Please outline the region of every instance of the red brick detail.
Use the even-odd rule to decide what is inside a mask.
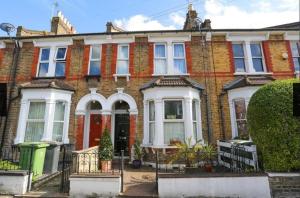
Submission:
[[[191,52],[190,45],[191,47],[191,42],[185,42],[185,46],[186,60],[187,69],[187,73],[190,73],[191,75],[192,71],[192,61]]]
[[[39,55],[40,49],[39,47],[35,47],[34,49],[33,60],[31,70],[31,77],[34,77],[32,78],[36,77],[37,67],[38,69]]]
[[[269,46],[269,41],[263,41],[262,44],[263,51],[265,60],[266,67],[268,72],[273,72],[273,68],[272,59]]]
[[[129,48],[129,73],[132,75],[134,75],[134,53],[135,43],[130,43]]]
[[[84,126],[84,121],[85,116],[83,115],[78,115],[77,118],[77,125],[76,140],[76,150],[82,150],[83,148],[83,142]]]
[[[71,62],[71,55],[73,47],[74,46],[68,46],[66,57],[66,64],[65,75],[68,80],[70,70]]]
[[[153,42],[149,42],[148,47],[148,56],[149,60],[148,58],[149,70],[149,75],[152,75],[154,72],[154,44]]]
[[[130,115],[130,124],[129,139],[129,151],[131,151],[131,149],[135,141],[136,127],[136,117],[137,119],[136,115]]]
[[[101,57],[101,64],[100,68],[101,74],[103,77],[107,75],[106,72],[106,58],[107,48],[107,44],[102,44]]]
[[[233,42],[229,41],[228,40],[227,45],[229,55],[230,67],[230,72],[233,73],[235,72],[234,58],[233,54],[232,43]]]
[[[84,47],[83,62],[82,69],[82,73],[83,75],[87,75],[88,73],[89,58],[90,54],[90,45],[85,45]]]
[[[116,69],[117,57],[118,45],[116,44],[112,44],[112,53],[111,68],[111,73],[112,75],[116,73]]]
[[[102,124],[101,122],[102,126],[103,132],[106,127],[111,133],[111,115],[102,115],[102,120],[101,118]]]
[[[286,42],[286,46],[288,55],[288,59],[291,71],[294,72],[295,72],[294,62],[293,61],[292,52],[291,48],[290,41],[284,41]]]

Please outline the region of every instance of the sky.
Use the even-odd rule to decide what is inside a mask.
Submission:
[[[63,14],[75,28],[78,33],[102,32],[106,30],[106,22],[111,21],[120,27],[129,31],[140,30],[182,29],[187,9],[188,2],[192,3],[197,12],[199,17],[203,20],[209,18],[212,22],[212,28],[259,28],[299,21],[299,0],[56,0],[58,4],[57,8],[53,9],[55,0],[1,0],[0,23],[7,22],[13,24],[15,27],[22,26],[29,29],[42,30],[50,30],[50,22],[51,16],[56,15],[57,10],[61,10]],[[0,30],[0,36],[4,36],[7,34]]]

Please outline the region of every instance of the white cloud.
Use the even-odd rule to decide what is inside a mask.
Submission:
[[[183,26],[185,21],[185,17],[182,12],[173,12],[175,13],[171,13],[169,16],[169,17],[174,25],[182,27]]]
[[[226,5],[223,1],[219,0],[206,0],[204,8],[206,12],[205,18],[211,19],[213,28],[258,28],[276,25],[298,21],[299,17],[298,9],[299,7],[299,0],[267,0],[259,1],[255,0],[251,1],[252,5],[246,5],[246,8],[237,7],[236,5]]]

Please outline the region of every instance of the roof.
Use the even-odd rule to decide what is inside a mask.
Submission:
[[[71,86],[67,84],[60,80],[52,79],[39,79],[37,80],[32,80],[34,81],[24,83],[20,85],[20,88],[23,89],[55,89],[71,91],[75,91],[75,89]]]
[[[273,28],[280,29],[295,29],[295,28],[299,30],[300,28],[300,22],[292,22],[294,23],[290,23],[278,25],[264,28],[262,29],[275,29]]]
[[[225,90],[229,90],[243,87],[248,86],[260,86],[271,82],[275,80],[275,79],[270,76],[239,76],[232,81],[224,85],[223,89]]]
[[[203,90],[204,88],[201,84],[189,78],[180,76],[174,76],[172,77],[164,77],[156,78],[145,84],[140,88],[140,91],[150,88],[157,87],[191,87],[199,90]]]

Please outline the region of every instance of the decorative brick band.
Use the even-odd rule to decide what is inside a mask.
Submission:
[[[102,44],[101,57],[101,64],[100,68],[101,74],[104,78],[107,74],[106,73],[106,60],[107,48],[107,44]]]
[[[288,59],[291,71],[294,72],[295,72],[295,69],[293,60],[291,48],[290,41],[285,41],[287,51],[288,55]]]
[[[37,68],[38,68],[39,55],[40,49],[39,47],[35,47],[34,49],[33,56],[33,60],[31,70],[31,76],[32,78],[36,77]]]
[[[84,48],[83,60],[82,71],[83,76],[88,74],[89,57],[90,53],[90,45],[85,45]]]
[[[230,64],[230,72],[233,73],[235,72],[234,58],[233,54],[232,43],[231,41],[228,41],[227,44],[229,58]]]
[[[70,72],[71,61],[71,57],[73,46],[71,45],[69,46],[68,47],[66,57],[66,64],[65,75],[68,80]]]
[[[149,75],[152,75],[154,72],[154,44],[153,42],[149,42],[148,45],[148,57],[149,71]]]
[[[265,61],[268,73],[269,72],[273,72],[273,68],[272,59],[269,46],[269,41],[263,41],[262,43],[263,51],[265,59]]]
[[[83,149],[83,140],[84,128],[84,124],[85,116],[83,115],[77,115],[77,123],[76,144],[76,150],[80,150]]]
[[[132,75],[134,75],[134,53],[135,43],[130,43],[129,48],[129,73]]]
[[[186,59],[187,69],[187,73],[190,73],[191,75],[192,71],[192,61],[191,52],[190,45],[191,47],[191,42],[185,42],[185,47]]]
[[[111,67],[111,76],[116,73],[116,68],[117,58],[118,44],[112,44],[112,52]]]

